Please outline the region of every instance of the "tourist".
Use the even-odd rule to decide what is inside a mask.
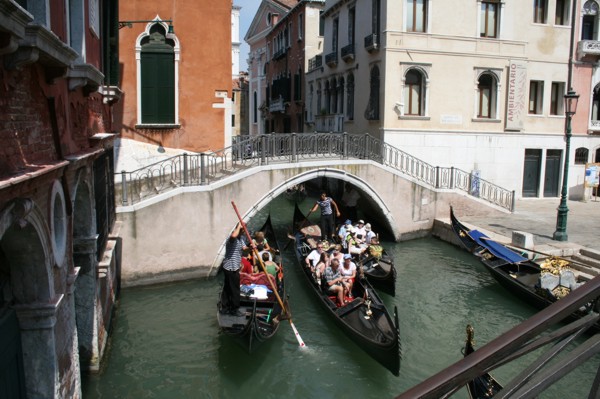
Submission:
[[[327,291],[332,294],[336,296],[339,306],[342,306],[344,303],[344,288],[342,282],[343,277],[340,273],[339,266],[339,261],[336,259],[331,259],[330,266],[326,268],[324,273],[327,286]]]
[[[311,213],[320,208],[321,212],[320,224],[321,232],[321,240],[330,240],[334,241],[335,237],[335,221],[333,212],[335,208],[335,217],[340,217],[340,212],[336,202],[332,198],[327,196],[326,192],[322,192],[320,197],[311,209]]]
[[[315,280],[316,280],[319,285],[321,281],[321,276],[323,275],[325,270],[330,264],[330,257],[329,253],[325,251],[321,253],[321,256],[313,271],[314,273]]]
[[[269,253],[265,252],[264,251],[261,258],[266,271],[268,274],[276,278],[280,268],[279,267],[274,261],[270,260],[269,255]]]
[[[271,251],[271,248],[269,244],[267,239],[265,237],[264,232],[260,231],[256,231],[254,235],[253,242],[258,249],[260,245],[262,247],[261,251]]]
[[[339,241],[343,243],[347,234],[347,229],[352,227],[352,221],[349,219],[347,219],[341,226],[338,231],[338,235]]]
[[[343,257],[344,255],[342,251],[343,248],[341,244],[336,244],[331,254],[331,259],[336,258],[339,260],[340,264],[343,262]]]
[[[358,220],[357,224],[355,227],[356,238],[360,245],[366,241],[366,235],[365,222],[361,219],[362,220]]]
[[[342,281],[344,284],[348,297],[352,297],[352,291],[354,280],[355,282],[357,268],[355,263],[352,260],[352,256],[349,254],[344,254],[344,261],[340,269],[340,273],[343,277]]]
[[[245,245],[245,237],[240,234],[242,227],[240,223],[238,223],[231,234],[227,242],[225,255],[223,264],[224,276],[224,281],[223,294],[221,301],[220,312],[229,314],[240,317],[245,315],[239,310],[240,304],[240,272],[243,249]]]
[[[314,269],[316,265],[320,259],[321,255],[324,251],[322,242],[319,242],[316,248],[312,250],[309,254],[305,259],[306,265],[312,269]]]
[[[349,233],[346,238],[346,253],[353,255],[361,255],[366,250],[366,246],[362,245],[356,237],[355,229],[351,229]]]
[[[241,272],[244,273],[251,274],[255,272],[255,269],[252,260],[252,252],[247,248],[243,250],[243,256],[241,261],[242,265],[241,268]]]
[[[371,244],[369,245],[368,250],[369,255],[373,257],[378,260],[381,259],[383,252],[383,247],[381,246],[379,242],[378,237],[373,237],[371,240]]]
[[[372,231],[372,227],[370,223],[366,223],[365,226],[366,235],[365,238],[365,243],[370,246],[372,238],[376,237],[376,234]]]

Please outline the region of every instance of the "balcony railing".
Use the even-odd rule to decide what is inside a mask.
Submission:
[[[600,41],[596,40],[583,40],[578,42],[577,48],[577,52],[578,58],[582,58],[587,55],[600,56]]]
[[[514,212],[515,192],[507,190],[483,179],[479,179],[475,183],[471,173],[452,167],[438,167],[425,162],[403,151],[367,134],[327,133],[270,134],[251,137],[237,142],[232,146],[220,150],[198,154],[186,154],[175,156],[130,172],[124,171],[116,175],[116,196],[122,205],[131,205],[161,193],[183,186],[205,185],[210,184],[249,168],[276,163],[295,163],[307,159],[367,159],[389,167],[425,186],[437,189],[455,189]],[[343,123],[343,115],[334,115],[327,119],[334,123]],[[478,190],[473,190],[474,185],[478,185]]]
[[[274,53],[273,58],[273,59],[277,60],[282,58],[286,55],[287,51],[287,49],[285,46]]]
[[[337,51],[330,53],[325,56],[325,60],[326,64],[330,67],[334,67],[337,66],[338,60],[338,56]]]
[[[346,62],[350,62],[354,60],[355,58],[355,49],[354,42],[350,44],[345,46],[341,49],[341,55],[342,59]]]
[[[316,55],[316,56],[310,59],[309,60],[308,70],[311,71],[315,69],[320,68],[322,65],[322,55]]]
[[[280,96],[276,99],[272,99],[269,105],[269,112],[273,113],[274,112],[285,112],[285,104],[284,100],[282,96]]]
[[[366,50],[371,53],[372,52],[377,51],[379,47],[379,39],[377,34],[373,34],[366,36],[364,39],[364,45]]]

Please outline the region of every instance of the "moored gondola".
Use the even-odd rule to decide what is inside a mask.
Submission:
[[[299,265],[311,289],[320,303],[333,318],[338,326],[361,348],[395,375],[399,375],[400,361],[400,346],[397,307],[393,319],[390,315],[381,299],[368,281],[361,276],[357,276],[352,289],[352,297],[347,297],[348,302],[343,304],[336,304],[335,298],[330,296],[324,288],[326,284],[315,279],[311,268],[306,266],[305,258],[312,250],[320,234],[319,227],[308,223],[305,217],[296,205],[294,216],[294,226],[296,253]]]
[[[274,336],[278,331],[281,319],[285,316],[273,290],[277,288],[280,298],[285,298],[285,291],[283,271],[283,265],[279,256],[278,245],[269,216],[260,230],[264,232],[270,246],[273,259],[280,267],[280,271],[274,283],[262,272],[253,274],[241,273],[240,280],[241,287],[240,308],[241,316],[226,314],[217,311],[217,319],[221,331],[232,337],[250,352],[254,350],[261,343]],[[287,310],[288,305],[284,303]],[[220,300],[218,305],[220,309]]]
[[[547,258],[543,263],[539,264],[510,249],[505,245],[492,240],[480,231],[469,229],[457,219],[451,206],[450,215],[452,228],[462,244],[467,250],[477,256],[491,275],[505,288],[528,303],[540,309],[547,307],[584,283],[568,266],[567,261],[554,258]],[[592,307],[592,304],[572,314],[571,320],[579,318],[587,314]],[[600,327],[597,323],[594,327],[597,331]]]
[[[502,389],[502,385],[490,374],[486,372],[470,381],[467,385],[468,394],[471,399],[482,399],[491,398]],[[474,346],[474,331],[471,325],[466,326],[467,337],[463,351],[464,358],[475,351]]]
[[[396,282],[397,273],[394,264],[393,259],[384,248],[380,256],[375,256],[370,254],[366,254],[358,260],[359,263],[367,280],[377,289],[382,291],[390,295],[395,296]]]

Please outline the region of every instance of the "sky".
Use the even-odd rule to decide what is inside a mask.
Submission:
[[[240,11],[240,39],[241,43],[240,50],[240,71],[248,71],[247,61],[249,49],[248,44],[243,40],[248,30],[256,12],[262,0],[234,0],[234,4],[242,7]]]

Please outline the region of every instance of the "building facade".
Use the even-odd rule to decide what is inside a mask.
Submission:
[[[97,370],[107,341],[113,307],[119,287],[120,241],[115,225],[113,154],[114,125],[113,120],[121,93],[118,83],[118,1],[68,1],[36,2],[0,0],[0,143],[0,308],[0,392],[20,397],[41,398],[81,398],[81,373]]]
[[[122,88],[127,94],[124,99],[123,115],[119,115],[122,137],[162,147],[176,148],[194,152],[219,149],[229,146],[231,142],[232,98],[232,55],[235,51],[232,40],[232,20],[236,11],[231,0],[208,2],[191,0],[159,2],[134,0],[120,3],[120,29],[119,33],[120,53],[119,61],[122,67]]]
[[[327,0],[323,15],[324,31],[323,53],[312,58],[306,79],[307,93],[315,93],[308,105],[307,120],[319,131],[368,132],[409,153],[434,165],[456,167],[516,192],[517,197],[559,197],[565,154],[565,119],[563,97],[567,91],[572,1],[560,0],[509,2],[493,0],[463,1],[448,3],[429,0],[405,0],[394,2],[379,0]],[[575,115],[570,160],[574,162],[576,149],[583,148],[594,154],[600,144],[600,140],[581,126],[580,118],[590,120],[585,104]],[[583,197],[584,164],[573,164],[569,170],[569,190],[572,197]],[[574,69],[573,88],[581,92],[579,71],[590,70],[589,66]]]
[[[267,101],[267,85],[266,74],[269,57],[267,53],[267,36],[273,27],[277,24],[281,17],[287,14],[298,2],[298,0],[263,0],[260,5],[244,38],[250,48],[248,59],[249,87],[249,131],[251,136],[262,134],[268,131],[270,126],[266,126],[268,109]]]
[[[266,106],[265,125],[268,132],[284,133],[289,132],[303,132],[305,128],[305,111],[306,94],[304,77],[308,67],[308,57],[320,51],[322,40],[318,33],[320,13],[324,5],[324,1],[318,0],[302,0],[278,20],[266,36],[266,50],[267,59],[265,71],[266,89]]]

